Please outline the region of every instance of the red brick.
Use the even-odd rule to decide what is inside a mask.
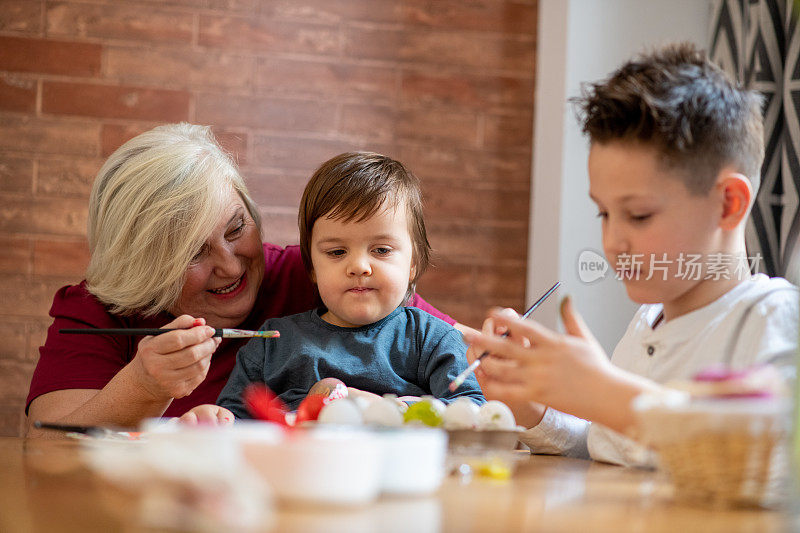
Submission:
[[[398,158],[410,167],[421,179],[434,180],[445,183],[474,181],[484,186],[502,187],[507,190],[528,192],[530,183],[530,156],[517,152],[508,152],[464,149],[432,143],[419,144],[403,143],[398,149]]]
[[[93,156],[97,154],[100,135],[100,128],[95,122],[90,123],[82,121],[63,121],[58,119],[23,117],[12,115],[0,116],[0,149],[28,151],[47,154],[84,155]]]
[[[432,218],[443,219],[447,218],[458,219],[473,218],[477,220],[487,220],[521,222],[527,222],[529,217],[529,196],[523,192],[492,187],[484,187],[479,184],[471,183],[465,183],[456,188],[450,183],[431,181],[422,180],[426,214]]]
[[[170,47],[151,48],[110,46],[106,48],[105,77],[130,84],[151,85],[159,87],[206,87],[239,88],[249,87],[252,82],[255,60],[249,57],[206,50],[198,50]]]
[[[288,174],[284,172],[266,172],[244,171],[245,179],[251,194],[256,204],[263,208],[278,206],[291,208],[296,210],[299,206],[301,196],[310,175],[296,174]]]
[[[418,282],[418,292],[425,295],[424,298],[443,297],[450,297],[456,294],[460,294],[465,295],[473,292],[475,283],[474,266],[466,264],[442,264],[443,262],[436,260],[433,266],[426,271]]]
[[[141,124],[128,125],[110,124],[103,124],[101,130],[101,157],[106,158],[110,155],[126,142],[136,136],[155,127],[156,124],[145,125]]]
[[[33,165],[33,161],[29,159],[12,157],[4,154],[0,154],[0,191],[8,192],[27,193],[32,193]]]
[[[37,85],[35,80],[22,78],[8,74],[0,74],[0,110],[34,113],[36,104]]]
[[[258,0],[208,0],[208,8],[223,10],[227,12],[242,12],[246,13],[250,12],[254,12],[259,2]],[[182,0],[188,3],[196,3],[196,0]]]
[[[474,294],[498,301],[518,299],[522,301],[525,296],[525,290],[527,279],[527,268],[523,263],[516,265],[481,265],[476,267],[476,279],[481,281],[473,289]],[[525,311],[517,307],[518,312]]]
[[[286,100],[270,98],[259,98],[221,94],[200,94],[197,99],[195,115],[198,122],[234,127],[247,127],[264,130],[319,132],[325,133],[333,130],[336,122],[336,108],[328,103],[308,100]]]
[[[535,44],[532,37],[471,33],[455,33],[442,30],[416,31],[376,28],[348,27],[345,31],[345,53],[352,57],[444,65],[451,67],[459,66],[514,71],[528,73],[533,71]]]
[[[31,376],[35,367],[35,363],[19,359],[0,359],[0,404],[6,405],[12,402],[14,402],[21,406],[26,398]]]
[[[292,22],[271,20],[267,18],[244,18],[200,15],[199,42],[200,46],[209,46],[251,50],[262,54],[278,52],[305,53],[327,55],[339,53],[341,40],[338,27],[321,24]]]
[[[358,22],[402,24],[406,27],[433,27],[451,30],[474,30],[509,33],[533,33],[536,28],[536,5],[511,1],[481,0],[466,2],[461,0],[383,0],[283,0],[261,2],[262,15],[275,19],[313,20],[334,23],[349,23]]]
[[[104,161],[100,159],[91,159],[82,158],[78,159],[39,159],[37,182],[37,193],[43,195],[56,195],[60,197],[69,197],[88,198],[96,175]]]
[[[103,118],[119,118],[176,122],[188,119],[190,93],[180,91],[135,87],[123,87],[103,85],[59,82],[43,82],[42,111],[46,113],[69,115],[78,115]]]
[[[249,135],[246,133],[239,132],[214,131],[215,138],[219,144],[234,160],[240,166],[247,164],[248,140]]]
[[[397,0],[267,0],[261,2],[261,13],[264,18],[276,19],[325,22],[339,24],[358,22],[400,23],[402,17],[401,8],[402,1]]]
[[[394,107],[388,106],[358,105],[343,105],[340,130],[348,137],[355,137],[372,142],[383,143],[392,141],[397,137],[398,123],[407,119],[403,113],[397,111]]]
[[[11,32],[38,33],[41,28],[41,23],[42,3],[37,1],[25,0],[0,0],[0,31]]]
[[[58,289],[65,285],[64,281],[55,279],[47,280],[29,280],[22,276],[2,276],[0,280],[0,294],[5,295],[0,300],[0,319],[7,317],[13,317],[17,319],[27,317],[46,319],[52,303],[53,297]]]
[[[425,212],[428,217],[434,215],[440,219],[447,217],[469,219],[478,216],[478,207],[481,202],[480,193],[474,189],[462,186],[454,188],[452,183],[429,181],[423,179],[422,184]],[[493,217],[494,212],[486,214]]]
[[[477,137],[478,119],[476,114],[469,112],[450,111],[442,109],[420,108],[402,109],[398,116],[397,137],[403,140],[420,140],[442,142],[443,144],[452,143],[457,146],[466,147],[475,147],[477,143]]]
[[[397,70],[393,68],[359,65],[344,63],[339,59],[328,61],[289,59],[277,57],[267,57],[258,59],[256,79],[256,86],[262,93],[301,97],[313,96],[328,100],[346,98],[367,100],[373,103],[393,102],[397,96],[398,77]]]
[[[461,0],[438,0],[434,2],[427,0],[404,0],[402,4],[402,21],[405,26],[424,26],[455,30],[472,30],[504,33],[505,34],[520,33],[532,36],[536,32],[537,9],[535,4],[526,5],[515,1],[475,0],[468,2]]]
[[[299,243],[299,232],[297,224],[297,214],[296,209],[264,208],[261,209],[263,235],[266,241],[282,246],[291,245],[295,245]]]
[[[0,405],[0,437],[20,437],[24,435],[24,428],[27,422],[24,412],[24,402],[19,400],[8,404]],[[28,382],[27,381],[24,385],[27,393]],[[22,386],[16,383],[17,388]]]
[[[38,39],[0,36],[0,70],[83,76],[93,76],[99,74],[101,63],[101,46],[96,44],[60,41],[45,39]]]
[[[0,337],[3,341],[0,345],[0,361],[19,360],[24,360],[29,359],[26,352],[27,348],[28,333],[25,321],[11,318],[0,321]]]
[[[486,109],[491,106],[516,107],[528,109],[533,105],[533,71],[528,78],[515,78],[504,76],[483,76],[464,74],[405,71],[402,75],[401,101],[411,103],[455,105]]]
[[[64,35],[83,38],[87,37],[120,40],[138,40],[147,42],[182,43],[191,43],[193,23],[193,16],[191,12],[162,10],[149,6],[145,9],[135,5],[104,5],[80,3],[53,2],[47,5],[47,35]]]
[[[433,217],[428,217],[427,224],[428,233],[431,244],[438,253],[454,262],[468,262],[478,265],[489,265],[501,262],[526,260],[527,238],[527,221],[517,224],[491,224],[487,222],[477,224],[473,221],[438,220]]]
[[[31,271],[32,262],[31,243],[29,239],[6,236],[0,236],[0,250],[2,250],[2,254],[0,254],[0,274],[5,274],[28,275]]]
[[[533,122],[532,111],[526,111],[508,115],[487,115],[485,122],[484,137],[484,146],[491,147],[521,148],[526,150],[530,150],[532,146],[533,130]]]
[[[312,172],[324,161],[340,153],[352,150],[356,147],[351,143],[341,141],[268,136],[256,136],[254,145],[255,163],[262,166],[283,169],[290,169],[294,172],[310,177]]]
[[[57,235],[84,236],[86,232],[86,220],[88,208],[84,199],[57,198],[32,198],[0,193],[0,232],[29,234],[34,233]]]
[[[84,277],[88,265],[90,252],[87,241],[85,239],[77,241],[34,240],[33,269],[34,276],[40,276],[81,279]]]

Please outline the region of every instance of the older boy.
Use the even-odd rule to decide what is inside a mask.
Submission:
[[[487,398],[506,400],[529,427],[524,440],[535,452],[560,453],[624,464],[645,464],[653,461],[645,449],[621,434],[633,428],[632,399],[642,392],[658,390],[669,380],[688,378],[710,364],[723,363],[739,369],[760,362],[782,365],[792,358],[798,343],[798,290],[783,279],[749,274],[745,246],[745,222],[759,183],[759,172],[764,150],[759,95],[735,87],[726,75],[690,44],[668,46],[624,64],[608,79],[590,86],[579,101],[584,129],[592,141],[589,159],[590,195],[599,208],[605,255],[621,278],[631,299],[642,304],[609,360],[566,298],[562,308],[565,336],[500,310],[492,313],[484,326],[484,335],[464,335],[475,351],[491,350],[493,356],[486,359],[477,376]],[[497,329],[511,332],[508,340],[488,334]],[[522,337],[530,341],[530,348],[520,343]]]

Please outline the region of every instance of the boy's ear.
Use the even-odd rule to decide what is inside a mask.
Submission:
[[[412,261],[410,272],[409,281],[413,280],[415,278],[417,271],[416,261]]]
[[[720,177],[717,184],[717,189],[721,192],[723,200],[723,205],[722,216],[720,222],[720,228],[728,230],[732,230],[739,226],[748,214],[753,193],[751,184],[749,179],[741,173],[729,171],[720,174]]]

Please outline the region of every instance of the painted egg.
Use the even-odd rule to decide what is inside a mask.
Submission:
[[[386,395],[382,399],[371,402],[363,412],[364,422],[367,424],[392,427],[397,427],[403,425],[403,415],[394,395]]]
[[[478,427],[479,421],[480,409],[477,404],[470,399],[461,397],[457,399],[446,407],[443,418],[445,429],[473,429]]]
[[[443,421],[443,415],[445,408],[444,403],[435,398],[426,396],[419,401],[409,406],[408,410],[404,414],[404,422],[411,424],[420,424],[435,427],[441,426]]]
[[[479,423],[479,428],[486,430],[512,430],[516,428],[516,424],[514,416],[512,412],[508,406],[502,402],[495,400],[491,400],[480,406]]]
[[[363,417],[362,412],[357,403],[348,398],[342,398],[333,401],[324,406],[320,412],[317,420],[319,423],[330,424],[355,425],[359,425],[363,424]]]

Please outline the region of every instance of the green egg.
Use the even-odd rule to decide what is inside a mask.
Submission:
[[[419,423],[433,427],[438,427],[442,425],[443,419],[441,414],[432,403],[426,400],[422,400],[409,406],[407,411],[404,414],[404,423]]]

